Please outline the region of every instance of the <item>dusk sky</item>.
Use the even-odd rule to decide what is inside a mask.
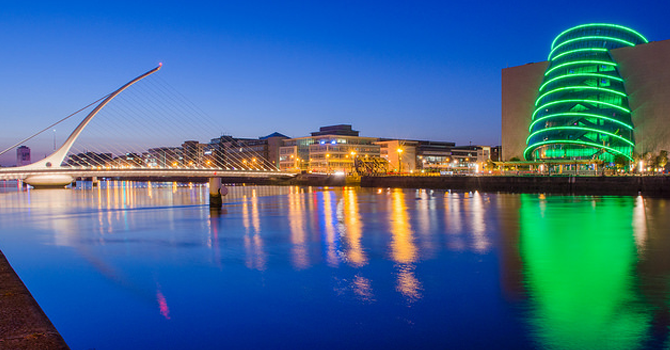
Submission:
[[[0,73],[0,113],[2,117],[1,150],[92,102],[162,62],[161,77],[218,123],[226,133],[241,137],[260,137],[276,131],[292,137],[306,136],[320,126],[343,123],[350,124],[364,136],[441,140],[494,146],[500,144],[501,68],[545,60],[552,40],[560,32],[575,25],[594,22],[613,23],[631,27],[653,41],[670,39],[669,1],[558,2],[442,1],[216,1],[162,2],[132,1],[3,2],[0,12],[0,36],[4,50]],[[16,155],[14,150],[1,158],[3,165],[13,165]]]

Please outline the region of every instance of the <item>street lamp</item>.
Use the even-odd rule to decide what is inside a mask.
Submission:
[[[397,150],[398,156],[399,169],[399,173],[402,173],[402,154],[403,150],[402,148],[398,148]]]

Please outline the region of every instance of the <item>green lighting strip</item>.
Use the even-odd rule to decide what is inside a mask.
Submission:
[[[632,160],[632,151],[635,146],[634,131],[628,99],[624,86],[625,81],[618,72],[618,65],[609,53],[611,49],[634,46],[649,42],[646,38],[632,29],[618,25],[596,23],[581,25],[567,29],[554,38],[548,58],[549,62],[536,98],[526,141],[527,147],[523,153],[525,159],[562,158],[588,159],[592,158],[611,159],[613,155],[620,155]],[[605,146],[597,142],[601,137],[612,143]]]
[[[608,61],[596,60],[582,60],[578,61],[572,61],[563,63],[549,69],[544,75],[547,76],[553,71],[559,68],[572,65],[589,64],[608,65],[616,67],[618,66],[616,63]]]
[[[545,141],[533,144],[528,146],[524,151],[524,158],[529,159],[527,153],[533,148],[537,148],[540,146],[548,144],[564,144],[562,143],[575,144],[579,145],[590,146],[599,149],[605,149],[613,153],[619,154],[624,156],[632,161],[634,159],[629,155],[624,153],[613,148],[601,145],[596,143],[591,142],[568,140],[551,140],[549,141]]]
[[[615,76],[605,74],[595,73],[579,73],[575,74],[570,74],[558,76],[551,79],[542,84],[540,88],[539,87],[539,91],[543,90],[545,86],[557,80],[562,79],[584,76],[603,78],[611,79],[617,81],[623,82],[624,80],[622,78]]]
[[[623,97],[627,97],[627,94],[615,90],[597,87],[585,86],[571,86],[567,87],[563,87],[554,89],[547,92],[540,96],[535,102],[536,107],[539,101],[548,95],[561,91],[566,90],[582,90],[580,89],[594,90],[612,93]]]
[[[619,42],[626,45],[631,46],[635,46],[635,43],[625,40],[613,37],[605,36],[587,36],[583,37],[580,37],[568,40],[560,44],[551,50],[549,55],[548,60],[550,60],[554,52],[559,48],[563,46],[576,41],[595,40],[609,40]]]
[[[550,114],[537,119],[532,122],[528,130],[530,132],[536,123],[540,122],[546,119],[557,117],[561,117],[568,116],[566,117],[575,116],[581,116],[601,119],[606,120],[617,123],[630,130],[634,130],[632,126],[616,119],[609,117],[595,114],[587,113],[569,112],[560,113]]]
[[[552,62],[563,56],[574,53],[583,52],[606,52],[610,51],[604,48],[583,48],[581,49],[577,49],[564,52],[552,58]]]
[[[632,112],[628,109],[614,104],[595,100],[581,99],[568,99],[566,100],[562,100],[550,102],[543,105],[539,107],[534,111],[532,115],[532,119],[534,120],[535,116],[539,111],[548,106],[561,103],[582,102],[593,104],[600,104],[609,106],[623,111],[628,113]]]
[[[528,145],[529,140],[534,136],[541,133],[557,130],[576,130],[593,132],[610,136],[621,140],[633,147],[635,146],[633,142],[623,137],[610,132],[604,131],[597,129],[585,127],[577,126],[557,126],[555,127],[550,127],[543,129],[537,131],[531,134],[527,137],[526,142]]]
[[[627,27],[618,25],[601,23],[593,23],[591,24],[586,24],[573,27],[566,30],[560,33],[554,40],[551,47],[553,49],[557,40],[565,34],[575,30],[587,27],[599,26],[608,27],[624,30],[629,32],[637,36],[641,39],[646,43],[649,41],[642,35],[638,32],[634,30]]]

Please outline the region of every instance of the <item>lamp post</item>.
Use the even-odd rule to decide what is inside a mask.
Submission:
[[[403,150],[402,148],[398,148],[397,150],[398,158],[398,164],[399,174],[402,173],[402,154]]]

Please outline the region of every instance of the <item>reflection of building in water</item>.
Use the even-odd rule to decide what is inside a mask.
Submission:
[[[632,225],[634,221],[630,203],[626,198],[619,201],[576,198],[565,201],[566,197],[549,197],[540,200],[534,195],[521,195],[520,226],[521,255],[524,262],[524,274],[529,296],[532,306],[529,319],[543,348],[582,349],[634,349],[646,335],[649,317],[641,306],[641,300],[635,292],[634,268],[637,259]],[[547,210],[542,210],[544,200]]]
[[[325,191],[320,193],[323,199],[323,233],[325,234],[326,254],[326,260],[329,266],[337,266],[339,262],[338,251],[339,240],[335,232],[335,217],[333,207],[335,200],[333,197],[335,196],[332,191]]]
[[[416,216],[417,214],[416,220],[418,223],[416,232],[420,235],[420,248],[422,259],[432,259],[437,253],[438,248],[433,237],[431,237],[439,226],[438,219],[442,217],[441,213],[437,209],[438,197],[435,197],[435,190],[428,190],[422,189],[415,191],[416,198],[421,200],[416,201],[417,205]]]
[[[462,233],[461,215],[462,214],[460,193],[454,192],[446,192],[444,196],[445,224],[445,230],[447,234],[447,245],[450,250],[462,250],[466,247],[461,233]]]
[[[490,248],[490,242],[488,236],[487,238],[486,225],[484,219],[484,213],[485,209],[484,204],[484,200],[479,192],[473,192],[470,203],[470,207],[472,222],[473,246],[476,252],[480,253],[484,253]]]
[[[635,230],[635,238],[641,256],[638,260],[636,273],[640,276],[640,291],[646,301],[650,304],[648,309],[652,312],[651,335],[659,340],[658,344],[664,344],[664,348],[668,349],[670,325],[670,286],[668,282],[670,278],[670,258],[667,254],[670,250],[670,236],[667,231],[670,226],[670,208],[666,199],[651,199],[637,196],[633,217],[633,226]]]
[[[422,287],[414,273],[415,264],[418,257],[418,253],[412,236],[413,232],[410,224],[405,201],[405,195],[402,189],[397,188],[392,191],[390,219],[392,237],[390,246],[392,259],[397,265],[398,270],[397,275],[397,290],[406,297],[410,302],[422,298],[420,291]]]
[[[304,202],[304,194],[300,193],[301,188],[296,186],[291,188],[291,192],[288,196],[289,206],[289,227],[291,235],[290,237],[292,245],[291,249],[293,266],[298,269],[304,269],[310,266],[310,261],[307,249],[308,245],[306,229],[305,217],[307,213]]]
[[[352,283],[353,290],[360,299],[364,301],[374,301],[374,297],[371,285],[371,281],[368,279],[359,275],[356,275],[353,280]]]
[[[367,259],[361,243],[362,233],[362,223],[360,219],[358,204],[357,190],[351,187],[346,187],[343,192],[343,213],[338,212],[338,218],[340,222],[344,222],[342,233],[345,239],[346,247],[346,256],[349,263],[356,267],[361,267],[367,263]]]
[[[522,261],[519,249],[520,217],[519,219],[520,205],[519,195],[513,194],[496,194],[495,211],[498,215],[495,221],[498,225],[497,230],[500,234],[499,240],[505,243],[498,246],[502,254],[499,254],[500,278],[501,288],[504,295],[508,300],[515,300],[525,298],[525,293],[523,289],[523,272]]]
[[[265,270],[266,266],[267,258],[264,248],[263,240],[260,234],[261,232],[259,208],[258,198],[255,189],[253,189],[250,198],[243,200],[243,222],[246,232],[244,239],[244,245],[246,253],[246,266],[251,269]],[[251,209],[249,206],[249,201],[251,204]]]

